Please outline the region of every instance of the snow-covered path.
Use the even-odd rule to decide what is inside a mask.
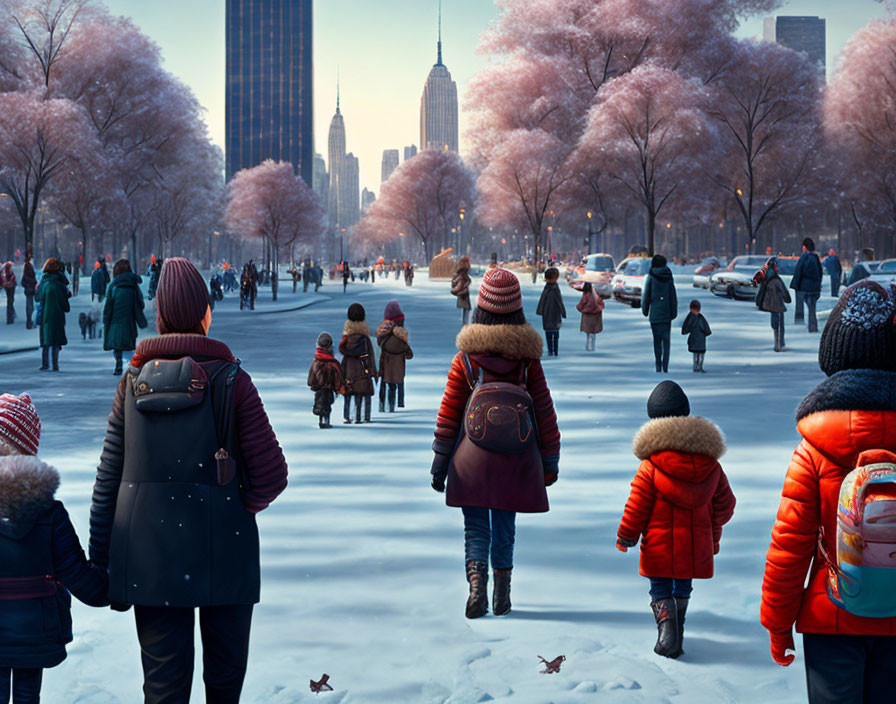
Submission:
[[[798,702],[806,699],[801,657],[789,670],[773,665],[758,614],[763,561],[786,467],[797,440],[792,411],[822,376],[816,361],[818,336],[788,326],[788,353],[774,354],[768,319],[750,304],[727,301],[680,286],[681,310],[693,296],[701,299],[712,330],[704,375],[692,374],[684,337],[673,328],[672,377],[689,393],[693,413],[713,418],[726,433],[730,450],[722,462],[739,501],[735,517],[725,531],[713,581],[697,582],[688,619],[685,657],[669,662],[652,654],[655,632],[645,580],[637,575],[637,553],[614,550],[615,531],[636,465],[630,438],[646,419],[646,397],[661,376],[654,373],[649,326],[639,312],[609,301],[596,353],[585,353],[572,291],[563,285],[570,317],[561,335],[559,358],[544,361],[564,437],[559,481],[550,491],[551,513],[519,517],[511,616],[468,621],[462,616],[466,593],[461,515],[429,488],[432,429],[460,318],[445,285],[420,278],[412,289],[393,281],[351,286],[347,298],[331,283],[322,290],[330,299],[296,312],[242,316],[228,301],[213,323],[212,334],[230,345],[258,386],[290,465],[290,487],[259,519],[262,543],[262,600],[254,618],[250,666],[242,700],[252,703],[335,702]],[[86,546],[91,486],[116,381],[100,341],[82,343],[69,320],[70,345],[62,351],[60,374],[38,373],[39,353],[0,356],[0,391],[31,392],[43,421],[41,456],[62,472],[60,493]],[[363,302],[373,329],[391,298],[401,301],[416,356],[409,364],[407,409],[390,416],[375,413],[372,425],[317,430],[305,381],[317,334],[324,329],[339,337],[349,301]],[[46,702],[129,703],[141,701],[141,670],[132,615],[78,606],[74,607],[75,637],[66,662],[45,674]],[[539,654],[550,660],[563,653],[567,659],[560,674],[540,675]],[[307,682],[327,672],[335,693],[311,695]],[[534,312],[540,287],[524,284],[525,311],[539,328]],[[194,701],[203,701],[198,667]]]

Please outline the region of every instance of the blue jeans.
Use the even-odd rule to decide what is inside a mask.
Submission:
[[[545,334],[548,351],[548,356],[558,356],[559,330],[545,330]]]
[[[467,506],[462,508],[465,528],[465,561],[474,561],[488,564],[490,556],[493,569],[506,569],[513,566],[513,551],[515,540],[515,512]]]
[[[818,332],[818,327],[816,307],[821,293],[803,293],[803,297],[808,311],[808,332]]]
[[[651,323],[651,327],[653,336],[656,371],[668,372],[670,356],[671,332],[671,323]]]
[[[892,669],[896,654],[896,636],[865,636],[838,634],[807,634],[803,634],[803,641],[807,679],[808,699],[811,704],[874,704],[892,701]]]
[[[650,582],[650,594],[652,602],[673,597],[680,598],[689,598],[693,588],[691,579],[653,578],[648,578]]]

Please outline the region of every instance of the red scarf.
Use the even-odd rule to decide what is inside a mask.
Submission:
[[[331,351],[321,347],[317,347],[315,354],[315,359],[323,361],[336,361],[334,356]]]

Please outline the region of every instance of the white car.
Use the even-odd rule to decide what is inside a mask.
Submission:
[[[625,259],[617,268],[611,286],[614,298],[618,301],[629,305],[634,308],[639,308],[641,304],[641,296],[646,276],[650,271],[651,259],[643,256],[636,256]]]

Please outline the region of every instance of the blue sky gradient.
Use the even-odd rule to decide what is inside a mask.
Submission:
[[[424,81],[436,57],[437,0],[316,0],[315,5],[315,141],[317,151],[326,155],[327,130],[335,107],[337,66],[341,72],[342,108],[346,122],[348,148],[360,158],[362,185],[379,192],[381,151],[419,142],[419,105]],[[106,0],[111,12],[129,16],[162,47],[166,67],[192,87],[206,111],[212,139],[223,146],[225,77],[224,25],[225,3],[219,0],[153,0]],[[458,84],[461,102],[466,84],[488,60],[475,52],[480,34],[497,15],[497,7],[489,0],[444,0],[443,19],[444,60]],[[818,15],[827,18],[829,67],[849,37],[873,17],[886,14],[876,0],[792,0],[778,13]],[[762,18],[753,18],[738,31],[743,36],[762,35]],[[461,150],[465,122],[461,113]]]

